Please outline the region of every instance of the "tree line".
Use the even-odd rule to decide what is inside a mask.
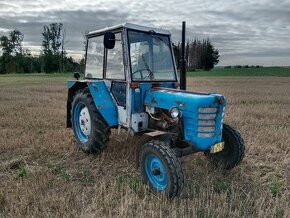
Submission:
[[[0,57],[0,74],[13,73],[38,73],[42,72],[49,73],[84,71],[84,58],[82,58],[80,62],[75,61],[72,57],[68,56],[65,50],[65,42],[66,32],[62,23],[52,23],[43,27],[42,35],[43,39],[41,45],[41,50],[40,55],[36,56],[32,55],[30,50],[23,48],[22,42],[23,44],[24,35],[18,30],[9,31],[8,36],[0,36],[0,46],[2,49],[2,54]],[[185,51],[186,60],[188,70],[197,70],[195,69],[210,70],[219,62],[219,54],[218,50],[214,48],[213,44],[207,39],[200,40],[196,38],[193,40],[187,41]],[[181,57],[181,42],[173,44],[174,54],[178,69]]]
[[[186,43],[185,50],[185,57],[187,65],[187,70],[192,71],[199,69],[200,70],[207,70],[213,69],[216,64],[218,64],[220,55],[218,50],[214,48],[214,47],[209,38],[201,40],[200,40],[196,38],[193,40],[189,41],[189,39]],[[173,48],[177,66],[178,70],[179,68],[180,61],[181,57],[181,43],[179,42],[174,44],[173,43]]]
[[[9,32],[7,36],[0,36],[0,46],[2,49],[2,54],[0,57],[0,74],[13,73],[38,73],[42,72],[49,73],[68,72],[77,71],[82,71],[83,60],[79,63],[72,58],[73,57],[68,56],[65,50],[65,39],[66,33],[64,27],[62,23],[53,23],[44,26],[42,34],[43,39],[41,45],[41,50],[40,55],[36,56],[32,55],[30,50],[23,48],[23,43],[24,35],[18,30],[14,30]]]

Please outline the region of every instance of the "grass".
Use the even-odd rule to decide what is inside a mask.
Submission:
[[[51,169],[54,174],[59,177],[65,180],[65,181],[69,181],[70,180],[70,176],[65,167],[66,166],[64,166],[61,164],[48,164],[48,168]]]
[[[282,185],[281,181],[272,181],[270,185],[270,190],[274,198],[275,197],[281,192]]]
[[[231,172],[213,168],[201,152],[181,159],[185,178],[185,186],[180,197],[170,202],[162,196],[154,196],[142,182],[135,162],[136,138],[131,138],[126,142],[115,141],[115,133],[113,129],[108,148],[101,155],[88,155],[78,149],[72,130],[65,127],[66,117],[67,77],[42,76],[20,77],[10,76],[0,77],[0,217],[194,217],[290,217],[290,139],[289,135],[290,129],[290,98],[290,77],[203,77],[189,78],[187,83],[190,90],[223,93],[227,98],[229,103],[226,111],[225,122],[235,126],[241,133],[246,143],[246,155],[244,161]]]
[[[21,78],[26,77],[24,78],[31,77],[44,78],[61,77],[59,78],[64,77],[69,78],[69,77],[73,78],[73,73],[53,73],[49,74],[43,73],[30,73],[24,74],[14,73],[12,74],[0,74],[0,78],[8,78],[12,77],[17,78]]]
[[[195,71],[188,71],[187,74],[190,77],[208,77],[215,76],[213,77],[220,76],[270,76],[285,77],[289,77],[290,75],[290,67],[263,67],[261,68],[214,68],[213,70],[209,71],[203,71],[199,70]],[[10,77],[16,78],[31,77],[31,78],[35,77],[52,78],[54,77],[61,78],[73,79],[73,73],[54,73],[50,74],[40,73],[32,73],[30,74],[7,74],[1,75],[0,73],[0,78],[12,78]]]
[[[231,188],[230,184],[227,182],[222,180],[218,180],[214,182],[213,185],[214,191],[217,193],[226,193],[230,192]]]
[[[216,68],[210,71],[200,71],[188,72],[187,75],[191,77],[197,77],[206,76],[204,77],[213,76],[270,76],[285,77],[289,77],[290,75],[290,68],[288,67],[263,67],[261,68]]]
[[[24,164],[21,164],[18,169],[17,172],[17,178],[22,179],[27,175],[26,170]]]

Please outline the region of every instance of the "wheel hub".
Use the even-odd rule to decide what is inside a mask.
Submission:
[[[154,168],[152,171],[153,175],[156,176],[161,175],[161,173],[160,168]]]
[[[84,135],[89,136],[91,132],[91,121],[89,112],[87,107],[85,105],[85,107],[81,109],[79,116],[79,118],[80,128]]]
[[[161,191],[165,189],[167,186],[167,177],[165,167],[163,163],[160,158],[154,155],[148,155],[148,156],[145,161],[145,168],[147,175],[148,179],[152,186],[154,186],[157,190]]]

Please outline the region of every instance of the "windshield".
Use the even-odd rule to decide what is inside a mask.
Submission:
[[[132,81],[176,81],[175,69],[174,67],[169,36],[167,35],[162,35],[151,32],[142,32],[138,31],[128,30],[128,35],[130,56],[132,77]]]

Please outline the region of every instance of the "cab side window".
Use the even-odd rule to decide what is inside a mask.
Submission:
[[[98,37],[93,37],[88,39],[86,62],[85,77],[90,78],[103,78],[103,63],[104,51],[103,40],[103,36],[96,36]]]
[[[110,79],[114,79],[125,80],[124,68],[123,61],[123,53],[121,33],[116,33],[115,36],[116,39],[115,46],[113,49],[107,49],[107,57],[106,74],[106,78]]]

